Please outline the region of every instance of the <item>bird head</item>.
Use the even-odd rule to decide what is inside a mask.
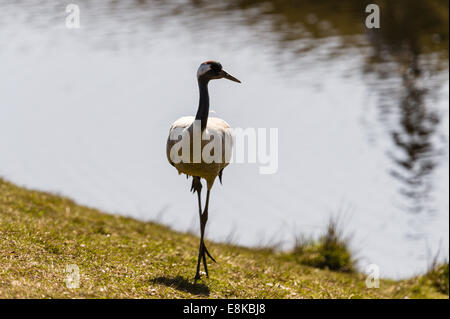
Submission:
[[[222,65],[218,62],[212,61],[208,61],[201,64],[198,70],[197,75],[198,81],[203,80],[207,82],[211,80],[224,78],[235,82],[241,83],[238,79],[229,74],[225,71],[222,69]]]

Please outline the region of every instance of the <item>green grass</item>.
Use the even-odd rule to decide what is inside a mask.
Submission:
[[[444,294],[449,295],[449,264],[448,262],[441,264],[433,263],[432,267],[425,275],[421,277],[422,284],[430,284],[436,288],[439,291]]]
[[[325,232],[316,240],[302,236],[297,239],[296,244],[292,252],[286,256],[292,258],[299,263],[317,268],[349,273],[354,273],[356,270],[356,261],[354,258],[349,246],[350,238],[344,236],[343,231],[339,222],[338,218],[330,218]]]
[[[199,237],[173,231],[166,227],[157,224],[114,215],[105,214],[93,209],[81,206],[66,198],[41,192],[27,190],[0,179],[0,298],[224,298],[448,298],[430,281],[425,281],[420,278],[402,281],[381,280],[380,289],[369,289],[365,287],[365,276],[357,273],[343,273],[309,267],[287,258],[285,253],[277,253],[267,249],[260,250],[208,242],[208,248],[219,263],[210,263],[210,277],[193,284]],[[68,265],[78,265],[80,272],[80,288],[67,288],[65,282],[67,275],[65,271]]]

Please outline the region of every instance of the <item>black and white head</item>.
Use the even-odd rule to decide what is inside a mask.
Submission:
[[[218,62],[212,61],[208,61],[203,63],[202,63],[199,68],[197,73],[197,77],[199,81],[204,81],[208,82],[211,80],[224,78],[235,82],[241,83],[238,79],[227,73],[227,72],[223,70],[222,65]]]

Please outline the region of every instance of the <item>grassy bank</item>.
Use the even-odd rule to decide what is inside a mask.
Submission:
[[[103,213],[96,210],[78,205],[69,199],[40,192],[27,190],[0,179],[0,298],[167,298],[388,298],[448,298],[432,282],[418,278],[402,281],[381,280],[380,289],[366,289],[364,276],[356,273],[341,273],[304,266],[282,254],[266,250],[258,250],[222,244],[209,243],[208,248],[219,263],[210,265],[210,278],[193,283],[199,241],[197,237],[173,231],[161,225]],[[80,288],[66,288],[67,265],[76,265],[80,271]]]

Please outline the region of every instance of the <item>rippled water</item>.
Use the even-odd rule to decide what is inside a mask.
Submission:
[[[363,1],[329,1],[327,5],[312,1],[286,2],[282,1],[230,0],[214,6],[195,1],[80,1],[81,29],[65,28],[65,5],[57,1],[0,1],[0,175],[18,184],[68,195],[81,203],[146,220],[157,220],[179,230],[198,231],[196,200],[189,191],[190,181],[178,175],[165,158],[165,144],[170,124],[180,116],[195,115],[198,96],[195,74],[199,63],[212,59],[220,61],[228,71],[243,81],[242,85],[218,80],[210,85],[212,109],[234,127],[279,128],[279,171],[272,175],[260,175],[256,164],[232,164],[224,171],[224,186],[215,185],[211,198],[207,238],[253,246],[277,242],[289,249],[298,233],[319,234],[331,214],[342,213],[348,233],[354,233],[353,245],[361,260],[361,267],[368,263],[378,263],[383,277],[405,277],[423,270],[440,246],[443,258],[448,257],[449,238],[448,81],[448,3],[437,1],[384,2],[380,31],[366,32]]]

